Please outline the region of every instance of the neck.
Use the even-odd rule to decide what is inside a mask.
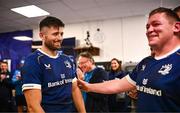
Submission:
[[[42,47],[41,50],[51,56],[56,56],[57,55],[57,51],[55,49],[54,51],[49,49],[45,47]]]
[[[162,47],[158,47],[154,48],[155,56],[157,57],[162,56],[166,54],[179,47],[180,47],[180,42],[179,38],[175,37],[173,41],[171,41],[163,46]]]
[[[89,71],[89,72],[96,68],[96,66],[94,65],[92,65]]]

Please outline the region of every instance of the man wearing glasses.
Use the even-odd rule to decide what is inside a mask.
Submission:
[[[80,78],[87,82],[92,83],[96,83],[103,82],[108,80],[108,76],[107,72],[103,69],[95,66],[95,63],[93,58],[91,54],[87,52],[81,52],[78,58],[78,65],[79,69],[76,71],[80,74],[77,74],[82,76],[77,78]],[[107,95],[103,94],[93,93],[89,93],[83,92],[83,97],[85,104],[87,112],[108,112],[108,100]]]

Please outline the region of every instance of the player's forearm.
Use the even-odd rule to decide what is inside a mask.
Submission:
[[[114,80],[111,81],[107,81],[102,83],[88,84],[88,92],[92,92],[106,94],[112,94],[118,92],[114,89],[118,86],[114,86],[117,84],[112,82],[114,82]]]
[[[42,98],[41,94],[41,90],[37,89],[28,89],[30,90],[25,90],[24,93],[26,99],[28,110],[29,113],[45,113],[41,105],[41,98]]]
[[[82,95],[80,94],[74,94],[73,98],[76,108],[79,113],[86,113],[86,112],[83,99],[82,100]],[[77,97],[78,97],[78,98],[77,99]]]
[[[82,99],[82,95],[80,90],[77,86],[77,83],[73,83],[73,87],[72,94],[73,100],[77,110],[79,113],[86,113],[84,102],[83,97]]]
[[[122,92],[127,91],[131,89],[133,89],[136,87],[134,86],[127,81],[126,78],[124,78],[117,80],[118,79],[114,80],[108,81],[102,83],[92,84],[88,84],[88,89],[91,93],[92,92],[107,94],[113,94]]]

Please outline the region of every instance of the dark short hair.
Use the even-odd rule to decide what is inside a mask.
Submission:
[[[81,57],[80,56],[90,59],[94,65],[95,62],[91,53],[87,52],[82,52],[77,56]]]
[[[0,65],[1,64],[7,64],[8,66],[8,62],[6,61],[1,61]]]
[[[48,16],[42,20],[39,25],[40,30],[40,32],[42,28],[45,27],[64,27],[65,25],[61,20],[55,17],[49,16]]]
[[[160,8],[157,8],[153,10],[149,13],[149,17],[150,17],[155,14],[160,13],[164,13],[167,17],[171,18],[176,21],[180,21],[180,19],[176,13],[171,9],[162,7],[158,7]]]
[[[180,6],[178,6],[174,8],[173,11],[176,13],[180,11]]]

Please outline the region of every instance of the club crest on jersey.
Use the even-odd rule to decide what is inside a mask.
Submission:
[[[143,85],[146,85],[148,81],[149,80],[144,78],[142,82]]]
[[[65,74],[60,74],[61,78],[64,79],[65,78]]]
[[[46,70],[47,69],[51,69],[51,65],[49,64],[44,64]]]
[[[69,68],[71,68],[72,67],[69,61],[67,60],[65,61],[64,62],[65,66]]]
[[[142,65],[141,70],[142,71],[144,71],[146,67],[146,65]]]
[[[169,73],[172,68],[172,64],[165,64],[165,66],[164,64],[158,72],[159,73],[163,75],[165,75],[169,74]]]

